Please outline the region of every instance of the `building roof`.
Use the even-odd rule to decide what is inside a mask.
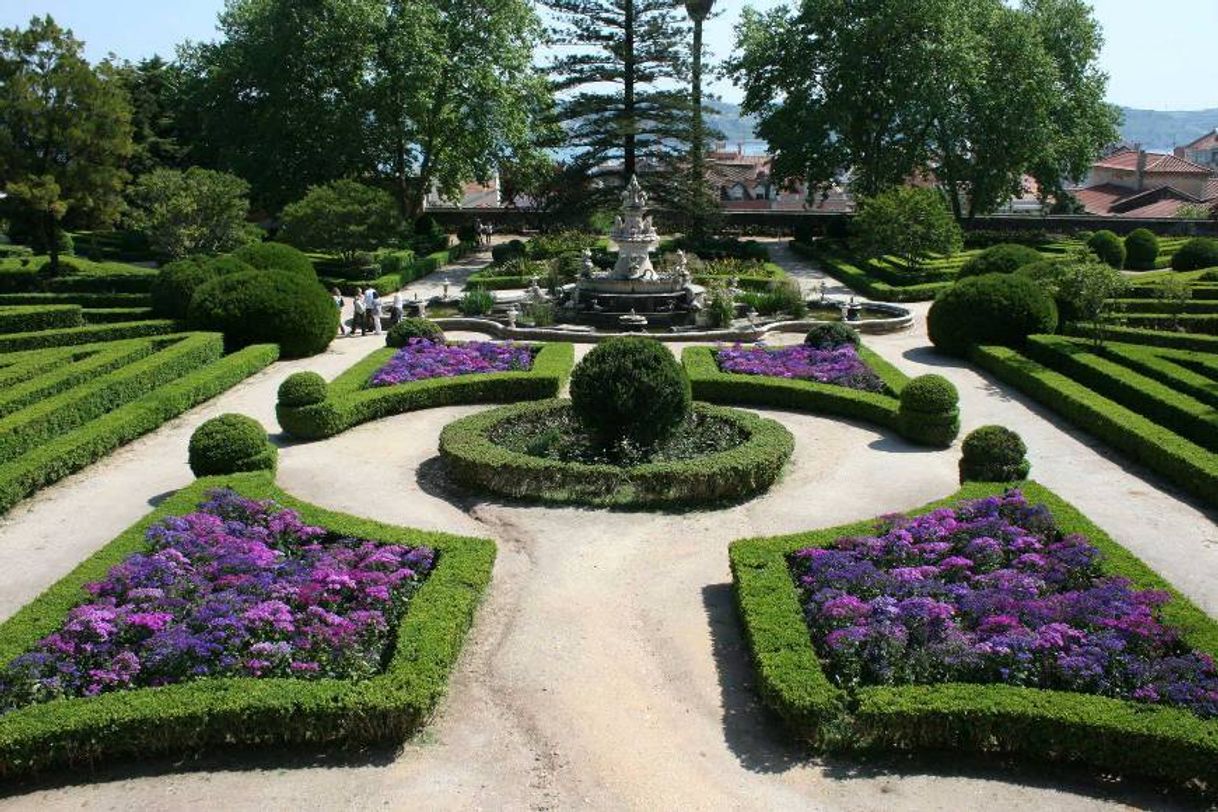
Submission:
[[[1218,176],[1210,178],[1203,189],[1201,196],[1201,201],[1212,202],[1218,202]]]
[[[1139,192],[1114,184],[1102,184],[1073,191],[1073,195],[1083,204],[1086,213],[1103,216],[1116,216],[1132,218],[1173,218],[1181,206],[1200,202],[1196,198],[1169,185],[1163,185]]]
[[[1218,126],[1215,129],[1203,135],[1194,141],[1178,149],[1182,150],[1196,150],[1203,149],[1218,148]]]
[[[1174,155],[1147,152],[1146,157],[1145,173],[1150,174],[1156,173],[1169,174],[1195,174],[1210,175],[1210,169]],[[1093,165],[1097,168],[1136,171],[1138,167],[1139,154],[1138,150],[1121,150],[1101,159]]]

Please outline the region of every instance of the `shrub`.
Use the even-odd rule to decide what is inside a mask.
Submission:
[[[624,440],[647,449],[665,438],[688,416],[691,405],[691,385],[684,370],[669,349],[653,339],[637,337],[608,339],[588,353],[572,372],[570,388],[574,412],[590,433],[606,446],[613,446]]]
[[[959,464],[960,480],[962,484],[968,481],[989,482],[1013,482],[1027,479],[1031,466],[1025,456],[1027,452],[1026,446],[1017,433],[999,425],[987,425],[979,428],[967,435],[962,444],[962,456]]]
[[[950,381],[940,375],[930,374],[915,378],[901,391],[898,417],[902,434],[908,438],[928,445],[948,447],[957,435],[960,427],[957,389]]]
[[[1013,243],[1002,243],[988,248],[965,262],[958,272],[960,278],[985,275],[994,273],[1003,274],[1012,273],[1021,268],[1042,261],[1044,255],[1029,246]]]
[[[234,257],[258,270],[278,270],[311,279],[316,279],[316,271],[310,259],[302,252],[288,244],[273,242],[262,242],[245,245],[233,253]]]
[[[479,235],[473,224],[468,222],[461,225],[457,228],[456,234],[458,242],[473,243],[477,242]]]
[[[854,221],[854,230],[864,251],[870,256],[896,255],[912,270],[917,270],[929,253],[951,254],[959,251],[963,243],[962,233],[942,194],[935,190],[910,187],[898,187],[861,202],[861,209]]]
[[[127,217],[130,226],[146,237],[151,248],[159,255],[178,258],[194,254],[214,254],[232,250],[257,238],[258,229],[247,221],[250,185],[236,175],[195,167],[183,171],[161,168],[144,174],[131,185],[128,192],[131,204]]]
[[[231,350],[258,343],[278,343],[283,357],[304,357],[323,352],[336,335],[339,315],[331,298],[317,281],[282,271],[258,271],[233,274],[217,278],[198,288],[188,308],[187,321],[192,329],[224,332],[226,349]]]
[[[473,317],[485,315],[492,311],[494,304],[493,294],[484,290],[470,290],[465,293],[458,304],[458,308],[463,315]]]
[[[1195,238],[1187,242],[1176,251],[1172,258],[1171,266],[1173,270],[1182,271],[1187,271],[1218,267],[1218,239],[1208,238]]]
[[[442,327],[427,318],[409,317],[404,318],[392,327],[386,335],[386,346],[397,348],[405,347],[411,338],[423,338],[439,343],[444,342],[445,338]]]
[[[855,329],[841,322],[826,322],[812,327],[805,335],[804,344],[821,349],[829,349],[848,344],[858,347],[860,343],[860,336]]]
[[[191,258],[168,263],[161,268],[151,287],[150,296],[154,315],[165,318],[180,319],[185,318],[191,301],[196,291],[221,275],[215,266],[210,263],[201,263],[196,259]]]
[[[347,267],[366,267],[372,264],[371,256],[361,265],[359,254],[373,251],[392,240],[400,231],[400,222],[393,198],[384,190],[364,185],[348,178],[309,188],[305,197],[284,207],[282,214],[282,239],[303,250],[336,253]]]
[[[1199,276],[1199,281],[1206,282],[1218,282],[1218,269],[1207,271]]]
[[[230,254],[210,258],[199,262],[203,267],[211,269],[219,276],[255,270],[253,266]]]
[[[196,477],[223,475],[256,470],[274,470],[277,459],[277,449],[269,443],[265,429],[258,421],[244,415],[229,413],[210,419],[197,428],[191,436],[189,444],[189,464]]]
[[[932,343],[943,352],[963,356],[972,344],[999,344],[1020,345],[1030,334],[1054,332],[1059,317],[1054,302],[1042,288],[1023,276],[993,274],[965,279],[938,294],[928,314],[928,331]]]
[[[1160,251],[1159,239],[1151,230],[1143,228],[1139,228],[1127,235],[1124,244],[1126,255],[1126,267],[1133,270],[1153,270]]]
[[[492,247],[492,259],[494,263],[500,265],[505,264],[514,259],[523,258],[527,255],[527,250],[526,245],[523,241],[516,239],[511,240],[511,241],[497,244]]]
[[[292,408],[298,408],[323,402],[327,398],[328,384],[320,374],[312,371],[303,371],[294,373],[284,380],[278,388],[277,401],[279,405]]]
[[[1124,266],[1126,258],[1126,250],[1125,245],[1117,235],[1109,230],[1101,230],[1094,233],[1087,241],[1087,246],[1101,261],[1118,270]]]

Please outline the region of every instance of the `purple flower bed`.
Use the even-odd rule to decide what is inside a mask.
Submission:
[[[854,345],[847,344],[831,349],[818,349],[805,344],[775,349],[737,345],[720,349],[716,356],[720,369],[724,372],[808,380],[872,392],[882,392],[885,388],[883,382],[859,356]]]
[[[528,371],[533,367],[534,348],[508,343],[472,342],[450,345],[414,337],[372,376],[370,386],[387,386],[426,379],[495,372]]]
[[[396,623],[433,565],[433,550],[332,536],[321,528],[304,525],[296,513],[269,502],[252,501],[227,490],[216,490],[194,513],[161,521],[147,531],[149,552],[133,554],[110,570],[104,580],[85,586],[92,599],[70,611],[66,623],[0,672],[0,711],[61,697],[88,696],[118,689],[165,685],[204,676],[331,678],[360,679],[379,672]]]
[[[887,517],[874,536],[837,539],[831,547],[801,550],[791,560],[813,641],[831,679],[841,686],[953,682],[997,683],[1072,691],[1185,707],[1202,717],[1218,717],[1218,672],[1211,656],[1187,649],[1174,629],[1162,624],[1156,609],[1170,598],[1165,592],[1133,589],[1126,579],[1104,576],[1098,565],[1101,552],[1080,535],[1062,535],[1045,507],[1029,505],[1019,491],[975,501],[914,518]]]

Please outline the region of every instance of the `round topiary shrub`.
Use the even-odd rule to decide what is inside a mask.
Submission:
[[[277,401],[280,406],[295,408],[307,406],[323,402],[327,398],[328,384],[320,374],[310,371],[295,372],[284,380],[278,389]]]
[[[815,325],[805,335],[804,344],[820,349],[831,349],[848,344],[858,347],[860,343],[860,336],[855,329],[841,322],[828,322]]]
[[[1160,250],[1159,238],[1149,229],[1139,228],[1127,235],[1124,242],[1126,253],[1126,267],[1133,270],[1153,270]]]
[[[411,338],[423,338],[438,343],[444,342],[445,338],[443,330],[437,323],[425,318],[412,317],[404,318],[392,327],[386,335],[386,346],[398,348],[405,347]]]
[[[585,428],[605,446],[613,446],[625,441],[648,449],[664,439],[689,415],[691,405],[691,386],[685,371],[667,347],[652,339],[637,337],[610,339],[598,345],[576,366],[571,375],[570,388],[573,410]]]
[[[1095,232],[1086,243],[1088,248],[1102,261],[1110,266],[1119,270],[1124,267],[1126,256],[1125,244],[1114,232],[1105,229]]]
[[[250,243],[236,250],[232,256],[257,270],[278,270],[316,280],[316,272],[313,264],[306,254],[288,244],[273,242]]]
[[[918,377],[909,382],[901,392],[898,416],[900,430],[903,436],[916,442],[939,447],[948,447],[959,432],[960,427],[957,388],[941,375],[931,374]]]
[[[339,313],[331,298],[317,281],[278,270],[245,272],[216,278],[196,290],[187,313],[189,329],[223,332],[228,351],[259,343],[278,343],[282,357],[290,358],[314,355],[326,349],[337,333]]]
[[[1002,243],[990,247],[965,262],[958,272],[960,278],[985,275],[994,273],[1008,274],[1028,265],[1040,262],[1045,258],[1042,254],[1029,246],[1013,243]]]
[[[959,464],[960,482],[1013,482],[1026,479],[1030,470],[1030,463],[1026,458],[1027,448],[1018,434],[1002,426],[988,425],[979,428],[967,435],[962,444],[962,456]]]
[[[200,263],[206,267],[212,269],[220,276],[249,271],[256,270],[253,266],[230,254],[214,257]]]
[[[1043,286],[1020,274],[993,274],[962,280],[939,294],[928,313],[928,330],[931,341],[941,351],[962,357],[973,344],[1000,344],[1017,346],[1023,343],[1028,335],[1053,332],[1057,328],[1058,318],[1056,305]]]
[[[161,318],[178,319],[186,318],[189,306],[196,291],[203,286],[219,277],[218,271],[208,264],[192,258],[188,258],[168,263],[160,269],[150,288],[151,303],[154,315]]]
[[[492,260],[495,264],[502,265],[507,263],[513,260],[525,257],[527,253],[527,248],[525,243],[517,238],[510,241],[497,244],[492,247]]]
[[[1187,271],[1218,267],[1218,240],[1210,238],[1194,238],[1186,243],[1177,250],[1172,258],[1171,266],[1173,270],[1182,271]]]
[[[265,470],[274,470],[277,460],[277,450],[268,440],[266,431],[258,421],[244,415],[230,413],[208,420],[196,429],[189,442],[189,464],[196,477],[223,475],[246,471]]]

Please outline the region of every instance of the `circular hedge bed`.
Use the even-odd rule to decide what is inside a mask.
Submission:
[[[619,463],[574,461],[581,443],[563,435],[563,428],[580,425],[568,400],[551,400],[516,404],[473,415],[445,426],[440,438],[440,453],[455,481],[475,489],[511,498],[602,506],[641,507],[687,507],[741,501],[764,492],[774,483],[794,449],[794,438],[782,424],[740,410],[695,403],[685,426],[676,429],[667,444],[656,449],[650,460]],[[595,448],[595,439],[589,434],[585,450]]]

